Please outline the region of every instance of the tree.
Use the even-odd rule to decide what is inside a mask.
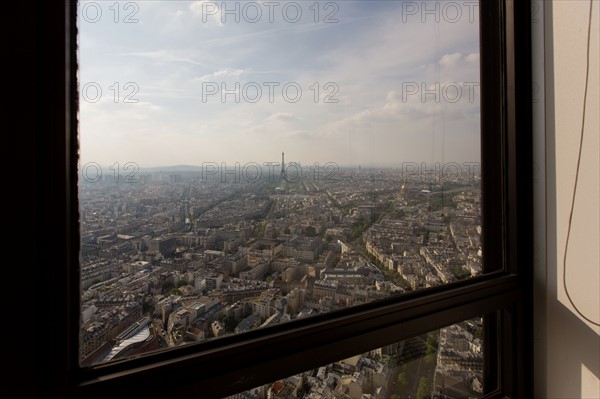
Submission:
[[[421,377],[419,381],[418,390],[417,388],[416,398],[419,399],[424,399],[429,398],[431,394],[428,379],[425,377]]]
[[[431,332],[427,334],[426,345],[425,365],[430,366],[434,364],[436,355],[437,355],[438,343],[436,335],[436,332]]]
[[[435,332],[431,332],[427,334],[427,341],[428,347],[431,347],[437,349],[438,345],[437,336],[437,331]]]
[[[236,318],[232,315],[228,315],[230,316],[226,316],[223,320],[224,327],[227,332],[233,332],[236,326],[237,326],[237,322]]]
[[[352,231],[351,236],[354,240],[361,236],[363,232],[369,228],[371,224],[371,221],[367,221],[363,216],[361,216],[353,223],[352,227]]]
[[[434,364],[435,360],[435,355],[431,353],[427,353],[425,356],[424,361],[427,366],[430,366]]]
[[[391,215],[394,219],[400,219],[404,218],[405,214],[405,212],[401,209],[399,210],[393,211]]]
[[[401,371],[398,375],[397,379],[397,383],[398,383],[401,389],[404,389],[406,386],[408,382],[406,373],[405,371]]]
[[[150,300],[148,300],[144,299],[142,305],[142,310],[143,314],[149,313],[153,308],[153,302]]]

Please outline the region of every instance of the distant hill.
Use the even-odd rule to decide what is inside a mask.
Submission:
[[[162,172],[166,173],[187,172],[198,172],[198,173],[202,172],[202,167],[198,166],[186,165],[177,165],[173,166],[153,167],[146,167],[140,168],[140,172],[145,172],[158,173]]]

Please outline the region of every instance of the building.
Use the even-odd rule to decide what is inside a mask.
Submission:
[[[256,314],[252,314],[243,320],[236,326],[235,331],[236,334],[246,332],[258,327],[260,325],[261,319],[260,315]]]
[[[175,253],[177,245],[177,241],[176,237],[157,237],[159,238],[154,238],[149,241],[149,252],[159,253],[165,257],[170,257]]]

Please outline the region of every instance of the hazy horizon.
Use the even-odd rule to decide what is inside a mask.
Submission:
[[[449,167],[455,164],[465,168],[472,167],[476,167],[480,166],[480,161],[456,161],[448,160],[444,162],[435,161],[431,162],[424,162],[417,160],[411,161],[399,161],[396,163],[379,163],[357,164],[339,164],[335,162],[319,162],[318,164],[322,167],[328,163],[332,163],[343,169],[351,169],[360,168],[364,170],[375,169],[400,169],[408,164],[417,165],[422,168],[425,166],[429,169],[437,166],[441,167],[445,166]],[[136,163],[140,170],[151,169],[157,169],[194,168],[201,169],[208,164],[217,164],[221,166],[222,162],[216,161],[204,161],[198,164],[175,164],[153,165],[145,165]],[[267,168],[276,166],[279,171],[281,162],[274,159],[267,161],[251,161],[244,163],[238,162],[240,167],[252,164],[257,164],[266,170]],[[314,166],[315,163],[306,163],[298,162],[292,159],[288,161],[286,156],[286,164],[295,163],[308,167]],[[103,170],[110,170],[115,164],[99,164]],[[80,163],[79,168],[88,165],[92,162],[96,163],[94,160],[86,163]],[[228,167],[234,167],[235,163],[227,162],[223,162]],[[121,168],[128,162],[119,162]]]

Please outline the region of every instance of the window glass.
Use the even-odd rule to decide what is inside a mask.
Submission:
[[[475,398],[483,396],[484,381],[483,372],[484,363],[482,318],[475,318],[365,353],[345,359],[228,397],[227,399],[287,398],[292,397],[308,399],[343,398],[389,398],[393,399],[408,398]]]
[[[78,4],[79,120],[79,186],[81,237],[81,307],[80,360],[84,366],[244,332],[476,276],[482,272],[479,71],[479,2],[341,1],[210,2],[206,1],[85,1]]]

